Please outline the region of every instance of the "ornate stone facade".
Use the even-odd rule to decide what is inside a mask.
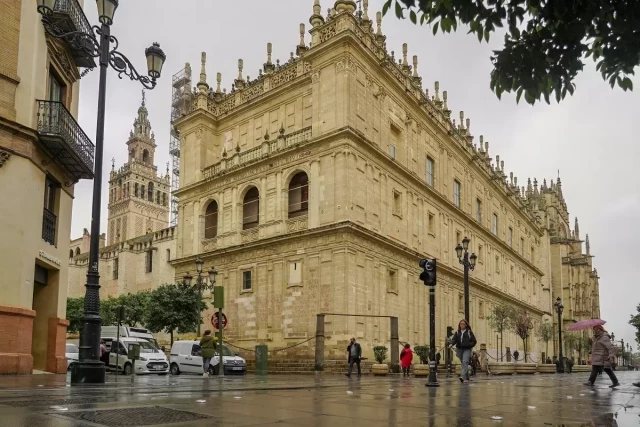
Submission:
[[[154,163],[156,144],[149,120],[143,93],[142,105],[138,108],[138,116],[134,122],[134,127],[127,142],[128,150],[128,161],[119,169],[115,171],[115,161],[110,175],[109,186],[109,194],[108,229],[107,233],[109,246],[139,236],[158,231],[167,227],[170,199],[170,186],[168,169],[164,176],[157,175],[157,167]]]
[[[218,283],[226,287],[227,337],[242,348],[265,342],[272,347],[283,347],[314,336],[317,313],[399,316],[401,340],[415,345],[427,343],[428,292],[419,280],[419,257],[438,258],[437,315],[438,348],[444,345],[446,326],[455,326],[463,315],[462,270],[453,248],[467,235],[479,260],[471,278],[471,323],[480,339],[494,355],[498,344],[486,320],[495,304],[505,301],[530,313],[536,327],[551,316],[553,300],[562,287],[553,270],[568,268],[581,249],[578,239],[560,249],[552,235],[550,213],[540,207],[540,199],[555,204],[557,196],[520,190],[515,177],[508,178],[498,155],[492,164],[487,143],[474,144],[469,119],[452,120],[446,92],[440,93],[438,82],[431,97],[417,74],[417,56],[409,66],[406,44],[399,62],[387,52],[379,13],[377,32],[365,11],[362,18],[342,4],[323,18],[317,0],[310,21],[312,42],[308,48],[302,39],[295,56],[282,65],[273,63],[269,44],[267,61],[256,80],[245,81],[241,72],[229,94],[218,89],[209,89],[203,54],[200,80],[182,117],[173,122],[182,140],[177,241],[176,278],[193,269],[196,256],[219,270]],[[369,358],[374,345],[389,345],[389,322],[367,317],[326,317],[326,352],[342,358],[348,337],[357,336]],[[589,278],[590,305],[597,305],[597,278],[588,265],[580,277]],[[288,353],[313,357],[312,341]],[[529,345],[535,360],[544,348],[531,336]],[[506,333],[504,346],[521,347],[522,342]],[[575,293],[564,293],[565,302]],[[287,351],[273,357],[287,357]]]

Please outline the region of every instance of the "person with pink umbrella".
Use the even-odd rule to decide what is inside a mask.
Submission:
[[[602,325],[598,325],[593,327],[594,336],[592,348],[592,371],[588,381],[584,384],[588,386],[593,386],[598,375],[604,371],[608,375],[612,382],[611,388],[618,387],[620,384],[611,367],[615,359],[615,352],[609,335]]]

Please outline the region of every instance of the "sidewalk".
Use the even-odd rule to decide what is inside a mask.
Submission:
[[[135,378],[109,375],[107,384],[99,386],[70,386],[65,375],[40,375],[0,377],[0,426],[56,427],[105,426],[111,427],[156,426],[194,427],[219,425],[232,426],[344,426],[363,425],[367,427],[388,426],[532,426],[638,426],[640,419],[640,389],[630,384],[640,380],[640,372],[619,372],[619,378],[623,385],[618,390],[610,390],[604,378],[599,378],[596,388],[590,389],[581,385],[586,379],[585,375],[544,375],[497,377],[479,377],[466,386],[453,379],[440,378],[441,386],[437,388],[425,388],[423,378],[405,380],[398,376],[380,377],[365,376],[361,380],[334,375],[294,376],[277,375],[266,377],[247,376],[204,379],[198,376],[139,376]]]

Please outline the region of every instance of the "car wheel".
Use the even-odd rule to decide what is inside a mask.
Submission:
[[[130,363],[126,363],[123,371],[124,375],[128,375],[127,376],[132,374],[132,365]]]
[[[176,363],[172,363],[174,364],[171,364],[170,371],[172,375],[178,375],[180,374],[180,370],[178,365]]]

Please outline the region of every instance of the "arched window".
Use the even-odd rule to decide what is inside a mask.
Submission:
[[[160,204],[161,196],[160,197],[160,192],[158,189],[156,192],[156,204]]]
[[[70,253],[70,258],[73,258],[74,254],[73,250],[71,248]]]
[[[138,184],[137,181],[133,187],[133,193],[137,198],[138,196]]]
[[[148,163],[149,159],[149,154],[148,150],[144,149],[143,151],[142,158],[142,162],[144,163]]]
[[[148,201],[153,202],[154,192],[153,183],[150,182],[148,185],[148,198],[147,196]]]
[[[76,255],[80,255],[80,249],[78,246],[75,251],[75,255],[78,256]]]
[[[162,195],[162,202],[163,206],[167,206],[167,195],[168,194],[164,193]]]
[[[130,152],[130,161],[135,161],[136,153],[136,152],[135,148],[132,148]]]
[[[141,185],[140,198],[145,199],[145,186],[143,185]]]
[[[294,218],[300,216],[306,215],[308,211],[308,179],[307,174],[303,172],[299,172],[290,180],[288,195],[288,218]]]
[[[246,194],[243,201],[243,228],[244,230],[253,228],[259,226],[259,193],[257,187],[252,187]]]
[[[216,200],[209,203],[206,209],[205,216],[205,239],[215,238],[217,236],[218,214],[218,206]]]

